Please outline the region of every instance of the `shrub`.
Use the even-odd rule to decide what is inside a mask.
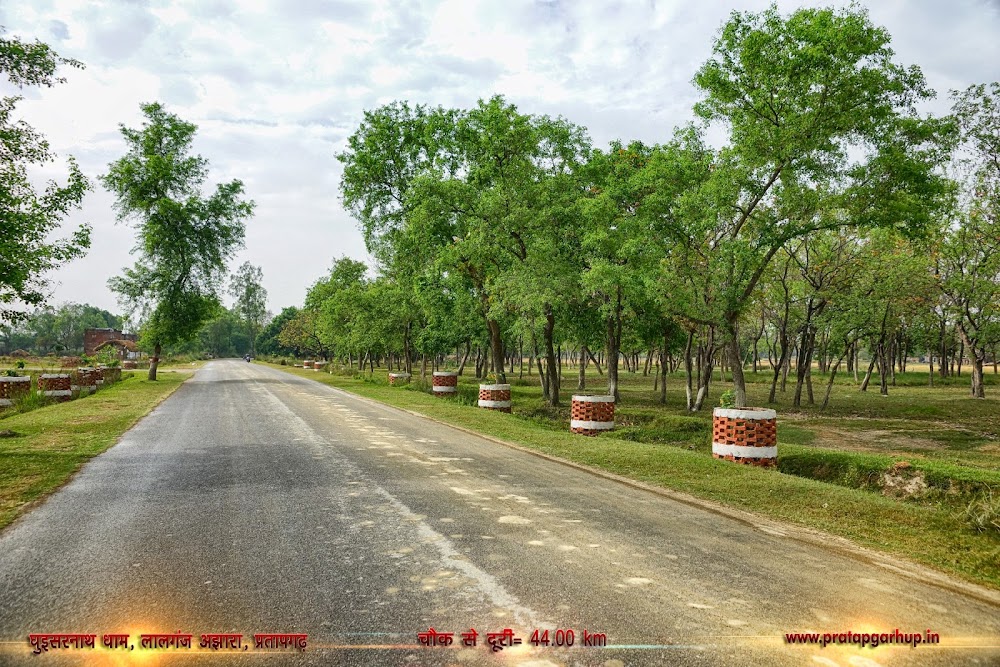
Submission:
[[[976,531],[982,533],[989,532],[1000,533],[1000,497],[994,497],[992,489],[971,501],[966,510],[966,518]]]

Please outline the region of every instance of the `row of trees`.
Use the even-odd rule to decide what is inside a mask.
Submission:
[[[86,304],[67,303],[56,307],[48,306],[34,310],[27,319],[10,322],[0,322],[0,355],[7,356],[18,350],[34,353],[41,356],[51,353],[80,354],[84,349],[84,331],[89,328],[107,328],[122,329],[123,323],[121,318],[105,310]]]
[[[688,409],[701,409],[717,363],[730,368],[738,406],[747,403],[743,367],[768,354],[782,389],[795,359],[796,400],[814,401],[810,369],[814,360],[833,377],[844,361],[853,373],[864,350],[870,358],[866,381],[877,369],[885,393],[895,367],[909,353],[970,357],[973,396],[983,396],[983,366],[1000,342],[1000,138],[1000,85],[975,86],[954,95],[953,113],[943,117],[920,115],[915,106],[933,96],[918,67],[895,63],[888,33],[872,24],[864,11],[854,8],[732,14],[694,80],[703,97],[693,110],[698,122],[677,129],[664,144],[613,142],[606,150],[592,147],[584,129],[564,119],[525,114],[499,96],[463,110],[395,103],[368,112],[341,155],[343,203],[357,217],[376,268],[343,259],[308,292],[304,308],[289,319],[279,338],[286,348],[346,358],[396,357],[407,369],[414,358],[485,346],[498,381],[525,349],[537,366],[547,402],[560,403],[559,348],[564,343],[586,364],[595,350],[603,350],[610,393],[617,395],[619,359],[658,358],[661,373],[684,366]],[[710,131],[727,136],[721,148],[708,145]]]
[[[211,315],[190,338],[169,348],[170,353],[217,357],[230,357],[256,353],[255,342],[270,319],[266,309],[267,294],[262,284],[262,270],[246,261],[230,277],[228,291],[234,301],[232,309],[219,305],[211,311]],[[128,328],[122,318],[107,311],[88,304],[65,303],[57,307],[44,306],[15,321],[0,322],[0,355],[6,356],[20,350],[43,356],[50,353],[65,354],[81,354],[84,350],[84,331],[90,328],[111,328],[119,330]],[[286,349],[274,347],[273,335],[262,340],[271,341],[266,354],[291,353]]]

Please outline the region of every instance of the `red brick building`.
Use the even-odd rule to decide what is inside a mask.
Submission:
[[[98,347],[107,342],[117,340],[137,342],[137,334],[127,334],[111,328],[92,328],[85,330],[84,337],[84,353],[89,356],[94,355]]]

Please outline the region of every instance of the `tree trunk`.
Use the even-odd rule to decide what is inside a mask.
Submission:
[[[463,374],[465,367],[470,355],[471,351],[471,341],[466,339],[466,343],[464,355],[460,363],[457,371],[460,376]]]
[[[877,355],[873,352],[872,358],[868,368],[867,372],[863,381],[860,388],[860,392],[866,392],[868,387],[877,358]]]
[[[502,384],[506,383],[505,364],[503,344],[499,323],[490,317],[487,322],[490,338],[490,342],[493,364],[497,383]]]
[[[973,398],[985,398],[983,371],[984,361],[984,356],[974,352],[972,356],[971,392]]]
[[[701,359],[701,365],[699,371],[699,385],[694,407],[694,411],[699,411],[702,407],[707,396],[711,380],[712,370],[714,357],[716,350],[714,339],[714,327],[708,327],[707,341],[703,347],[703,353]]]
[[[660,388],[660,393],[659,402],[662,406],[666,404],[666,380],[668,364],[667,361],[667,350],[669,338],[668,331],[664,331],[663,347],[662,347],[659,366]]]
[[[694,410],[693,377],[692,348],[693,344],[694,332],[690,330],[685,348],[684,359],[686,382],[686,408],[689,412]]]
[[[830,371],[827,385],[823,402],[821,406],[821,410],[825,410],[828,405],[834,381],[837,371],[847,352],[846,348],[844,353],[840,355],[836,362],[832,367]]]
[[[740,408],[746,407],[747,403],[746,387],[739,344],[738,331],[734,328],[731,333],[732,335],[729,345],[729,356],[731,363],[731,368],[735,393],[735,407]]]
[[[591,350],[587,349],[587,353],[591,362],[595,365],[596,370],[598,371],[599,375],[603,376],[603,371],[601,367],[601,364],[595,356]]]
[[[534,332],[532,335],[532,346],[534,354],[533,355],[538,368],[539,378],[542,390],[543,400],[548,404],[550,400],[549,391],[549,387],[546,375],[546,370],[543,368],[538,348],[537,341],[534,337]]]
[[[150,366],[148,372],[148,380],[153,381],[157,381],[157,373],[159,362],[159,358],[162,350],[160,342],[157,341],[154,345],[154,349],[153,356],[150,361]]]
[[[769,394],[768,403],[775,403],[776,399],[776,392],[778,380],[786,363],[789,348],[787,344],[784,344],[777,365],[774,366],[773,371],[773,376]]]
[[[585,343],[581,346],[579,370],[578,373],[578,384],[577,389],[583,392],[586,388],[586,369],[589,359],[589,352]]]
[[[545,303],[543,307],[545,322],[543,326],[543,334],[547,367],[546,377],[548,389],[548,405],[552,407],[559,407],[559,374],[554,345],[554,314],[550,303]]]
[[[614,314],[607,321],[607,347],[608,357],[607,361],[608,371],[608,394],[614,397],[617,404],[620,400],[618,367],[619,361],[622,322],[621,320],[622,306],[621,289],[618,290]]]

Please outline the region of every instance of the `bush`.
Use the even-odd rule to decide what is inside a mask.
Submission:
[[[992,489],[971,501],[966,510],[966,518],[974,529],[978,532],[983,533],[987,532],[1000,533],[1000,497],[994,497]]]

